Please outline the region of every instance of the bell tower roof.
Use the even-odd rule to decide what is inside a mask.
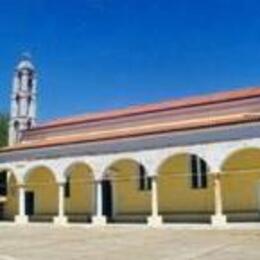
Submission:
[[[31,70],[35,70],[34,65],[33,66],[31,59],[31,55],[29,53],[26,53],[22,54],[22,55],[18,64],[16,68],[18,69],[16,70],[22,70],[26,69]]]

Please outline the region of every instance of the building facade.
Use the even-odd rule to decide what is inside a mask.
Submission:
[[[146,223],[150,226],[160,226],[164,223],[210,223],[214,226],[225,225],[230,222],[250,221],[255,222],[260,220],[260,88],[246,88],[240,90],[147,105],[131,107],[125,109],[65,118],[42,124],[35,124],[36,98],[36,77],[35,69],[31,62],[22,60],[16,70],[13,90],[10,126],[10,145],[0,150],[0,169],[4,177],[0,178],[3,189],[1,199],[3,220],[12,220],[16,223],[27,223],[31,221],[52,221],[56,224],[66,224],[70,222],[85,222],[94,225],[105,225],[111,223]],[[16,121],[23,120],[23,128],[17,130],[14,126]],[[20,89],[26,97],[21,106]]]

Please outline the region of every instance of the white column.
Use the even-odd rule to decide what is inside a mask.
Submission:
[[[152,198],[151,202],[152,201],[151,205],[152,209],[152,215],[153,217],[157,217],[158,215],[158,197],[157,182],[156,178],[152,178],[152,192],[151,196]]]
[[[58,208],[58,213],[59,217],[64,217],[64,199],[65,195],[64,186],[65,185],[61,184],[59,186],[59,193]]]
[[[19,190],[18,188],[19,194],[19,216],[25,216],[25,190],[24,186],[19,186]]]
[[[152,213],[150,217],[148,217],[148,225],[154,227],[160,226],[162,223],[162,218],[163,217],[159,216],[158,197],[158,192],[157,181],[157,177],[155,176],[152,177],[151,194],[151,205]]]
[[[100,181],[96,182],[96,215],[100,217],[103,215],[103,211],[102,198],[103,196],[102,183],[103,182]]]
[[[107,217],[103,216],[103,195],[102,184],[102,180],[99,180],[95,182],[96,188],[96,214],[97,215],[93,216],[92,221],[93,225],[100,226],[102,226],[106,224],[106,218]]]
[[[20,224],[24,224],[28,222],[28,216],[26,216],[25,211],[25,187],[23,185],[19,185],[21,186],[18,186],[18,215],[15,216],[15,223]]]
[[[65,199],[64,201],[65,194],[65,190],[64,183],[60,183],[59,185],[58,183],[58,216],[54,217],[54,223],[60,225],[66,224],[67,222],[67,218],[64,213],[65,212],[64,207],[65,209]]]
[[[214,209],[215,213],[214,214],[211,218],[211,221],[212,225],[217,226],[221,226],[226,224],[227,222],[226,217],[223,213],[223,201],[222,194],[221,183],[220,174],[215,174],[214,177]]]

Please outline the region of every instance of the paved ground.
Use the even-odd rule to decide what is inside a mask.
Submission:
[[[66,228],[55,228],[48,225],[44,226],[12,227],[4,226],[0,226],[0,260],[15,260],[19,259],[26,260],[34,259],[39,260],[59,260],[94,259],[121,260],[136,259],[141,260],[150,259],[148,260],[158,259],[162,260],[167,259],[213,259],[230,260],[228,259],[241,260],[260,259],[260,230],[227,230],[223,231],[217,230],[197,230],[155,229],[151,229],[135,227],[126,228],[122,227],[110,227],[102,229],[74,227]]]

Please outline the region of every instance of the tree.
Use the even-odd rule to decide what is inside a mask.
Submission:
[[[9,118],[7,114],[1,113],[0,114],[0,147],[3,147],[8,145],[8,128]]]

